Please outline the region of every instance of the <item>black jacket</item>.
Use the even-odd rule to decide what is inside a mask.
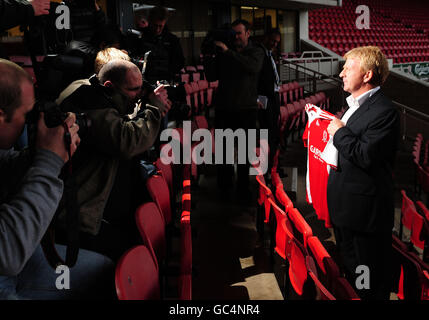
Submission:
[[[258,44],[264,52],[264,58],[261,70],[259,75],[258,86],[258,94],[266,96],[271,99],[274,95],[275,84],[276,82],[276,77],[273,68],[272,63],[267,50],[262,44]]]
[[[34,11],[32,5],[28,1],[22,0],[0,0],[0,31],[4,31],[15,26],[23,24],[29,24],[33,20],[34,16]]]
[[[134,56],[136,55],[142,57],[147,51],[151,51],[149,56],[144,78],[152,84],[156,83],[156,80],[173,80],[176,74],[178,74],[184,66],[185,60],[182,48],[178,37],[164,29],[162,33],[158,36],[154,35],[148,27],[147,27],[142,30],[142,37],[139,38],[131,36],[128,40],[128,44],[131,50],[131,54]]]
[[[399,114],[390,100],[379,91],[367,99],[349,119],[346,126],[338,130],[334,136],[334,144],[338,151],[338,169],[330,172],[327,192],[329,213],[334,226],[350,228],[357,231],[370,232],[389,231],[393,228],[394,206],[394,186],[392,173],[400,132]]]
[[[264,56],[262,48],[254,46],[250,41],[248,45],[241,53],[230,49],[219,55],[218,62],[219,69],[218,72],[219,85],[215,100],[216,107],[225,111],[239,111],[251,109],[257,110],[257,101],[258,91],[257,89],[259,73],[262,67]]]

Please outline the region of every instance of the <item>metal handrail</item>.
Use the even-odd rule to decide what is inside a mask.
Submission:
[[[300,68],[321,76],[323,76],[324,79],[318,79],[324,81],[327,78],[328,78],[335,81],[336,82],[342,83],[342,81],[338,79],[331,76],[328,76],[324,74],[314,70],[310,69],[298,64],[292,62],[287,60],[282,60],[282,64],[290,64],[295,66],[298,68]]]
[[[318,73],[320,73],[321,63],[326,62],[330,62],[331,76],[334,72],[334,70],[333,66],[334,62],[339,62],[338,58],[329,56],[323,56],[323,55],[324,54],[320,51],[309,51],[310,52],[305,51],[301,56],[302,57],[284,59],[283,61],[296,65],[302,66],[302,62],[306,67],[307,63],[312,63],[317,62]],[[317,52],[321,54],[322,54],[322,56],[320,57],[304,57],[305,53],[314,53]],[[300,62],[300,64],[296,64],[295,62]]]
[[[407,135],[407,119],[410,119],[414,121],[419,121],[429,125],[429,115],[423,113],[414,109],[404,105],[396,101],[392,101],[400,110],[403,116],[402,119],[402,124],[403,122],[402,128],[403,132],[402,135],[402,139],[404,142],[407,138],[411,140],[415,138],[412,136]]]
[[[410,113],[414,113],[417,117],[426,118],[421,120],[425,120],[429,122],[429,115],[416,110],[400,103],[396,101],[392,101],[394,104],[403,109],[409,112]]]

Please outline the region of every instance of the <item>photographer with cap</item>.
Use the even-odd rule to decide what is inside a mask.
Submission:
[[[37,134],[34,152],[25,151],[17,152],[10,149],[21,133],[28,113],[34,108],[34,91],[31,77],[19,66],[9,61],[0,59],[0,131],[0,205],[0,299],[80,299],[112,296],[113,285],[111,280],[114,271],[112,262],[104,256],[84,250],[80,250],[77,264],[70,269],[70,290],[58,290],[56,286],[57,273],[49,265],[44,256],[40,244],[41,239],[51,222],[63,193],[63,182],[59,177],[62,167],[75,152],[80,142],[78,132],[79,128],[75,123],[75,114],[69,114],[65,120],[65,125],[52,128],[46,127],[43,114],[41,114],[37,126]],[[71,144],[66,147],[64,138],[66,127],[69,132]],[[65,247],[57,246],[58,252],[65,253]]]
[[[142,202],[142,191],[134,186],[139,175],[137,164],[132,158],[140,155],[151,147],[155,141],[160,127],[161,117],[168,111],[169,105],[162,104],[158,107],[147,104],[144,110],[140,111],[135,118],[131,119],[127,115],[133,112],[136,101],[140,98],[143,81],[141,72],[136,65],[129,61],[116,59],[105,64],[101,69],[97,77],[92,77],[89,85],[82,85],[63,101],[60,106],[63,111],[84,112],[92,123],[87,136],[83,137],[81,145],[74,158],[73,167],[78,189],[77,199],[80,209],[80,243],[81,247],[93,250],[107,255],[116,261],[126,250],[137,243],[138,231],[135,226],[134,215],[135,207]],[[67,227],[64,221],[64,207],[63,202],[60,206],[60,231]]]

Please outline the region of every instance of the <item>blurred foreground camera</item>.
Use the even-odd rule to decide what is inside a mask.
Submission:
[[[34,127],[36,126],[41,112],[44,112],[44,119],[45,123],[48,128],[53,128],[62,125],[67,117],[67,113],[64,112],[53,102],[37,101],[32,111],[27,114],[26,119],[26,124]],[[76,113],[76,123],[79,127],[79,135],[82,140],[88,133],[88,131],[91,126],[91,121],[86,114],[82,113]]]

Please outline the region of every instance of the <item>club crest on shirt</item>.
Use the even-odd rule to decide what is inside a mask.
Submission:
[[[323,131],[323,136],[322,140],[324,143],[328,142],[328,134],[326,130]]]

